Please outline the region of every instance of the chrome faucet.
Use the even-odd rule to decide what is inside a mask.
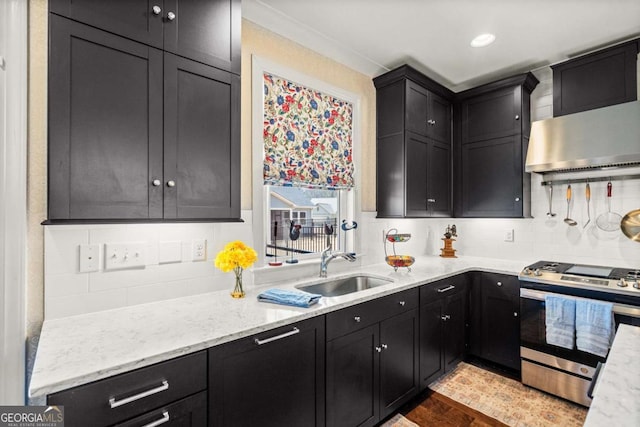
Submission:
[[[329,244],[325,250],[321,253],[320,273],[319,278],[327,278],[327,267],[330,262],[334,259],[340,257],[349,261],[350,262],[355,262],[356,258],[355,253],[337,252],[331,252],[332,246]]]

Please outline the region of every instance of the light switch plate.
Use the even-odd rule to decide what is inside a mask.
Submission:
[[[507,242],[514,242],[514,230],[512,229],[508,229],[504,231],[504,241]]]
[[[79,269],[80,273],[95,272],[99,271],[99,244],[84,244],[79,246]]]
[[[126,243],[105,243],[105,264],[104,269],[107,270],[137,268],[144,268],[146,264],[146,243],[142,242],[130,242]]]

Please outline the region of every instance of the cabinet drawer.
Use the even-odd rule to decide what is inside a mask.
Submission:
[[[115,427],[147,427],[151,425],[167,427],[207,427],[207,392],[204,391],[197,394],[162,407],[135,418],[116,425]]]
[[[445,297],[464,291],[466,286],[465,285],[464,275],[458,275],[432,283],[420,287],[420,305],[426,304],[439,298]]]
[[[50,395],[47,400],[49,405],[65,405],[65,423],[67,427],[91,425],[95,427],[111,425],[145,413],[205,389],[207,385],[207,360],[205,351],[196,353],[126,373],[117,376]]]
[[[344,335],[364,327],[374,324],[383,320],[417,307],[419,290],[414,288],[364,303],[360,304],[327,314],[326,319],[326,332],[328,340]]]

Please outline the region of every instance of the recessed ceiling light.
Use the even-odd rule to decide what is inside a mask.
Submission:
[[[473,47],[484,47],[494,42],[496,37],[492,34],[490,33],[487,33],[479,35],[472,40],[470,44]]]

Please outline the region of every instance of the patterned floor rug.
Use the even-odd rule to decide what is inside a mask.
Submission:
[[[455,369],[440,379],[429,385],[430,389],[513,427],[537,427],[560,426],[565,427],[582,426],[586,417],[587,409],[523,385],[519,382],[463,362],[458,365]]]
[[[380,427],[420,427],[419,425],[414,423],[406,418],[400,414],[396,414],[391,418],[381,425]]]

